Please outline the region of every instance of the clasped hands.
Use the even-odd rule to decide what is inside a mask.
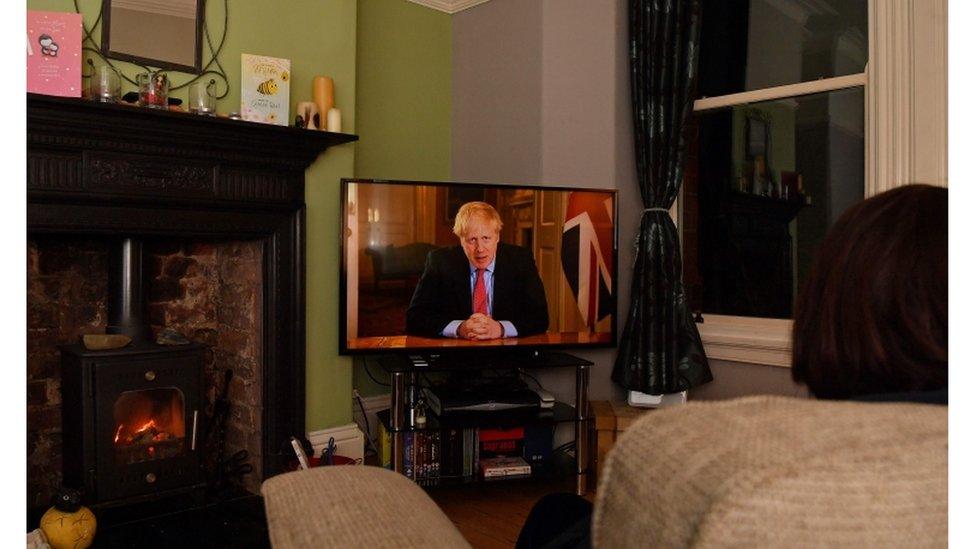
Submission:
[[[501,323],[482,313],[474,313],[466,320],[462,322],[458,329],[458,334],[460,338],[474,340],[480,340],[497,339],[503,337],[504,333],[504,329]]]

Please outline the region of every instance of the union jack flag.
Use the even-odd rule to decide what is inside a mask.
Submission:
[[[561,250],[561,260],[564,273],[574,294],[585,325],[592,330],[597,322],[614,312],[615,305],[612,301],[613,259],[613,218],[613,197],[608,193],[580,191],[570,192],[566,210]]]

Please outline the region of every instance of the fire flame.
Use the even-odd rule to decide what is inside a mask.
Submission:
[[[139,434],[151,428],[157,427],[155,422],[156,421],[151,419],[151,420],[144,424],[143,426],[136,430],[134,434],[138,435]]]
[[[115,446],[120,447],[135,445],[148,445],[184,436],[183,407],[181,395],[176,391],[168,391],[160,395],[158,390],[126,393],[116,402],[114,413],[117,423],[114,439]],[[149,447],[150,458],[155,452],[155,448]]]

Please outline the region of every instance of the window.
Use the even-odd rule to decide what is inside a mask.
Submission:
[[[900,185],[919,182],[947,186],[947,0],[912,2],[817,0],[703,0],[702,44],[699,67],[699,93],[688,144],[688,164],[682,194],[673,209],[682,237],[689,299],[705,314],[699,329],[709,358],[789,367],[791,321],[782,318],[710,313],[702,304],[706,280],[696,280],[700,251],[699,166],[720,174],[729,189],[734,183],[742,191],[756,172],[755,158],[766,146],[759,183],[771,178],[783,188],[782,171],[802,174],[808,167],[790,163],[778,139],[783,130],[772,111],[782,111],[782,106],[765,108],[762,102],[797,101],[795,123],[805,121],[812,108],[798,106],[801,101],[820,101],[820,114],[829,119],[825,124],[838,139],[820,143],[832,155],[863,151],[864,196]],[[718,164],[701,165],[698,124],[711,124],[711,136],[726,134],[724,146],[706,151]],[[814,237],[798,226],[789,240],[796,250],[793,268],[798,288],[803,274],[799,249]],[[811,191],[810,208],[827,207],[840,211],[843,197],[857,188],[831,187],[831,201],[825,202]],[[809,136],[797,135],[792,144],[796,164],[808,151]],[[842,132],[852,132],[854,120],[862,120],[863,145],[857,148]],[[863,94],[863,119],[853,112],[855,101],[844,90]],[[820,169],[834,174],[853,165],[837,161]],[[724,127],[704,120],[709,113],[719,114],[725,109]],[[786,185],[788,196],[793,175],[787,172]],[[804,190],[812,189],[808,175],[804,177]],[[814,97],[826,93],[827,101]],[[775,192],[766,184],[767,196]],[[732,171],[737,160],[740,171]]]
[[[814,254],[829,227],[846,208],[865,197],[865,112],[868,52],[868,0],[704,0],[703,5],[698,91],[688,141],[688,159],[679,210],[684,259],[684,281],[691,309],[703,313],[702,335],[709,357],[789,365],[789,319]],[[725,355],[722,348],[748,348],[750,353]]]

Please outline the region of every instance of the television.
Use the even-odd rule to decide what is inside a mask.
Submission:
[[[356,179],[341,180],[340,309],[340,354],[480,352],[487,348],[516,350],[545,348],[614,347],[617,334],[617,194],[616,190],[540,186]],[[464,239],[455,234],[455,222],[460,210],[463,221]]]

